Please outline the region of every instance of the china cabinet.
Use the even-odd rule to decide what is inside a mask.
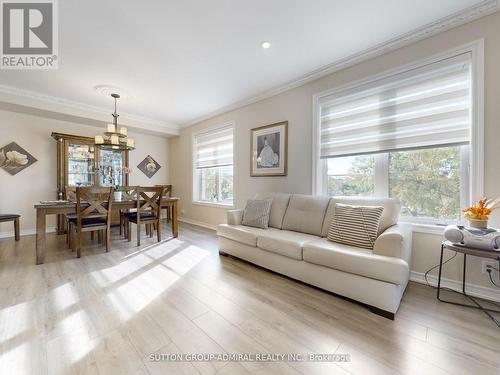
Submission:
[[[52,133],[52,137],[57,141],[57,199],[66,199],[65,192],[65,186],[128,186],[128,180],[129,154],[129,150],[118,150],[95,146],[94,138],[81,136],[57,133]],[[64,220],[61,216],[58,220],[58,232],[63,232],[64,228]]]

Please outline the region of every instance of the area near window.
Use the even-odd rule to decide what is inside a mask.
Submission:
[[[471,195],[480,193],[471,191],[471,177],[483,175],[476,170],[478,163],[472,157],[479,146],[477,134],[477,90],[474,80],[474,51],[463,51],[395,73],[373,78],[343,89],[317,96],[315,100],[316,121],[315,128],[315,190],[317,194],[395,197],[400,198],[402,205],[401,215],[404,221],[429,224],[436,223],[443,224],[460,221],[461,209],[470,202]]]
[[[233,152],[234,124],[226,124],[193,135],[193,202],[197,203],[229,206],[233,206]]]

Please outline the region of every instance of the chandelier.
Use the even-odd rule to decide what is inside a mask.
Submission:
[[[120,95],[115,93],[110,94],[114,99],[114,103],[113,124],[107,124],[106,132],[102,135],[95,135],[95,145],[101,148],[107,149],[120,150],[133,150],[135,147],[134,141],[132,138],[128,138],[128,131],[126,127],[122,126],[118,126],[117,101]]]

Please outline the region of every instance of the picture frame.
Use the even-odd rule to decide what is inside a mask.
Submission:
[[[251,129],[250,132],[250,177],[256,177],[287,176],[288,136],[288,121],[279,122]]]
[[[0,148],[0,167],[11,175],[13,176],[25,169],[29,167],[38,160],[22,147],[15,142],[12,142]]]

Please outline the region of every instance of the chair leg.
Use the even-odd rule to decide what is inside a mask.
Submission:
[[[68,221],[67,228],[67,235],[68,249],[69,249],[73,250],[73,246],[72,231],[73,228],[71,222]]]
[[[136,224],[137,228],[137,246],[140,246],[141,228],[141,225],[139,219]]]
[[[106,230],[106,252],[109,252],[110,248],[110,228],[108,225],[108,228]]]
[[[19,218],[16,218],[14,221],[14,227],[15,237],[15,241],[19,241],[20,239],[20,225]]]
[[[157,225],[156,223],[157,233],[157,239],[159,243],[161,240],[161,227],[159,219]]]
[[[68,246],[69,249],[70,247],[70,224],[69,220],[66,220],[66,242]]]
[[[77,254],[77,258],[80,258],[81,256],[81,229],[80,232],[77,228],[77,234],[76,232],[77,237],[76,246],[77,246],[76,250]]]

